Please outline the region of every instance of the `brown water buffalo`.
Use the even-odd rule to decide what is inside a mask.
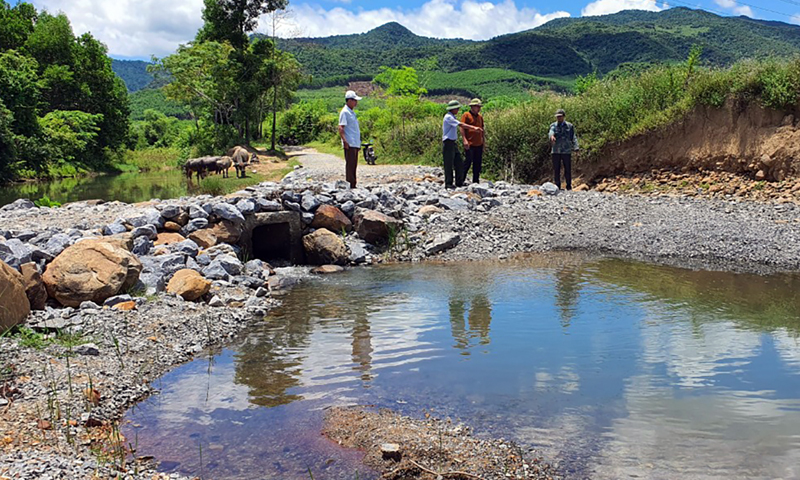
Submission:
[[[216,163],[216,169],[218,173],[221,171],[223,178],[229,178],[229,170],[233,165],[233,161],[231,157],[227,156],[222,156]]]
[[[231,157],[236,171],[237,178],[246,178],[246,168],[249,163],[250,157],[250,153],[245,149],[241,147],[236,147]]]

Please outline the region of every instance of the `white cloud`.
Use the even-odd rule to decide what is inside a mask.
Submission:
[[[659,5],[656,0],[597,0],[587,5],[581,12],[582,16],[592,16],[612,14],[625,10],[629,10],[633,9],[637,10],[660,11],[667,7],[663,4]]]
[[[201,16],[203,0],[72,0],[41,0],[35,2],[37,7],[46,9],[52,13],[64,12],[70,18],[76,35],[88,32],[107,45],[111,54],[117,56],[148,57],[152,54],[161,56],[174,52],[178,45],[193,39],[202,22]]]
[[[790,22],[796,24],[800,25],[800,13],[796,14],[797,15],[792,16]]]
[[[750,7],[745,5],[739,5],[736,1],[732,0],[715,0],[715,3],[721,7],[731,10],[734,13],[738,15],[742,15],[750,17],[754,17],[754,13]]]
[[[383,8],[371,10],[352,11],[342,8],[326,9],[305,4],[296,5],[293,9],[295,24],[301,35],[315,37],[363,32],[392,21],[400,23],[418,35],[442,38],[488,39],[503,34],[534,28],[553,19],[570,16],[568,12],[560,11],[543,14],[532,8],[518,7],[514,0],[505,0],[496,2],[469,0],[430,0],[419,8],[410,10]]]

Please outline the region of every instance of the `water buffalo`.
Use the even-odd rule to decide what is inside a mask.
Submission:
[[[202,158],[203,170],[203,174],[204,178],[209,172],[218,173],[220,172],[217,168],[217,161],[221,159],[221,157],[215,156],[207,156]]]
[[[196,173],[199,181],[202,177],[204,168],[203,163],[203,158],[194,158],[186,161],[183,167],[184,172],[189,180],[193,179],[191,174]]]
[[[233,161],[231,157],[227,156],[222,156],[216,163],[216,168],[217,172],[221,172],[224,178],[229,178],[229,170],[233,165]]]
[[[246,178],[246,168],[249,163],[250,157],[250,153],[245,149],[241,147],[236,147],[233,152],[231,156],[236,172],[237,178]]]

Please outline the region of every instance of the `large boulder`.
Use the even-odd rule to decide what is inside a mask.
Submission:
[[[210,248],[217,245],[218,240],[216,236],[211,229],[203,229],[192,233],[189,235],[189,239],[195,242],[200,248],[205,249]]]
[[[233,244],[239,241],[243,230],[239,224],[227,220],[223,220],[213,226],[212,231],[218,242]]]
[[[352,230],[352,223],[348,217],[338,208],[327,204],[323,204],[316,210],[311,227],[317,229],[324,228],[334,232],[340,232],[344,230],[348,232]]]
[[[4,262],[0,260],[0,333],[21,323],[26,319],[30,312],[30,304],[25,291],[22,275]]]
[[[48,267],[43,277],[48,294],[64,306],[77,307],[84,301],[91,301],[100,304],[108,298],[132,288],[137,282],[143,267],[141,262],[129,251],[122,247],[122,242],[110,242],[103,239],[92,239],[79,242],[63,251]]]
[[[167,292],[173,294],[179,295],[188,301],[193,301],[207,294],[210,290],[212,282],[206,279],[199,273],[194,270],[188,269],[184,269],[175,273],[167,286]]]
[[[44,310],[47,302],[48,296],[42,277],[36,264],[31,262],[22,265],[20,269],[23,279],[23,285],[32,310]]]
[[[361,238],[366,241],[373,244],[383,242],[389,239],[390,231],[394,231],[396,235],[401,230],[403,225],[401,221],[374,210],[361,210],[356,213],[354,220],[355,220],[356,231]]]
[[[338,235],[326,229],[322,228],[302,238],[308,262],[315,265],[344,265],[348,263],[349,259],[349,253],[343,239]]]

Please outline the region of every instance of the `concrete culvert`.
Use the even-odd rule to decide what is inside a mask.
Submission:
[[[265,213],[249,216],[245,224],[239,244],[253,259],[259,259],[276,266],[291,264],[297,265],[304,263],[304,252],[302,242],[302,230],[300,214],[294,212],[276,212],[272,213]]]

